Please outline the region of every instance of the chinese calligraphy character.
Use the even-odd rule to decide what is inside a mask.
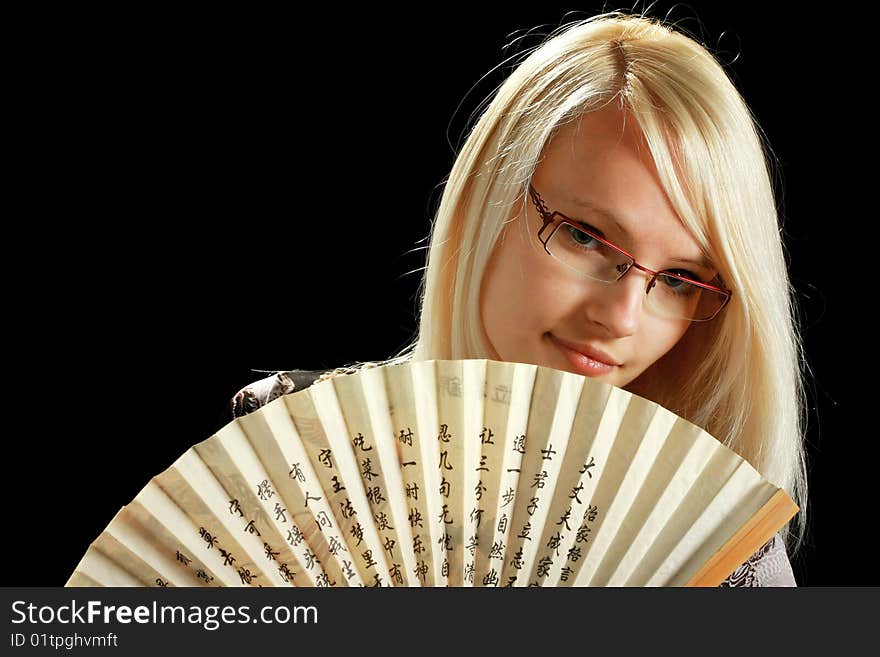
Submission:
[[[389,572],[390,577],[400,585],[404,584],[402,576],[400,569],[400,564],[394,563],[391,568]]]
[[[368,447],[364,445],[365,438],[361,433],[357,433],[359,434],[353,439],[353,446],[358,447],[363,451],[369,451],[373,450],[371,446]]]
[[[415,570],[414,568],[414,573],[418,579],[422,581],[423,584],[426,583],[426,575],[428,571],[428,565],[424,560],[420,560],[417,564]]]
[[[449,513],[448,504],[444,504],[442,512],[440,515],[439,519],[446,524],[452,524],[453,520],[448,517]]]
[[[382,494],[379,486],[375,486],[367,489],[367,497],[370,502],[374,504],[378,504],[386,500]]]
[[[405,429],[401,429],[400,434],[398,438],[401,443],[406,445],[412,446],[412,440],[413,434],[411,429],[408,427]]]
[[[331,536],[329,540],[329,546],[328,551],[331,555],[335,555],[341,550],[348,552],[347,548],[343,542],[339,541],[336,536]]]
[[[350,498],[346,498],[345,501],[340,503],[341,511],[343,518],[350,518],[355,515],[356,515],[356,511],[353,507]]]
[[[503,403],[509,405],[510,401],[510,393],[511,391],[509,387],[505,385],[497,385],[495,388],[495,394],[493,398],[494,401]]]
[[[328,514],[323,510],[322,510],[316,514],[316,522],[318,526],[319,530],[323,532],[323,527],[331,528],[333,527],[332,523]]]
[[[511,565],[518,570],[523,569],[523,549],[521,546],[514,555],[511,561]]]
[[[308,547],[303,554],[305,561],[307,569],[313,569],[316,564],[320,564],[320,560],[318,560],[316,556]]]
[[[251,584],[253,579],[259,576],[256,574],[252,574],[249,569],[242,567],[238,571],[238,575],[239,575],[243,584]]]
[[[284,516],[286,509],[281,506],[280,502],[276,502],[275,509],[275,519],[277,520],[281,519],[285,524],[287,521],[286,516]]]
[[[378,474],[372,471],[371,460],[370,458],[365,458],[362,462],[361,476],[368,481],[372,481],[372,478],[378,476]]]
[[[288,564],[284,563],[281,563],[278,570],[284,582],[288,582],[295,577],[295,573],[290,570]]]
[[[304,540],[304,536],[301,531],[297,526],[295,526],[288,530],[287,539],[291,546],[296,547]]]
[[[556,525],[560,525],[564,524],[566,529],[570,531],[571,528],[568,524],[572,510],[570,506],[566,511],[560,518],[559,522],[556,523]]]
[[[586,472],[591,479],[592,477],[592,473],[588,471],[595,466],[594,459],[591,455],[589,464],[585,464],[579,472],[579,474],[583,474]]]
[[[380,512],[374,516],[378,527],[376,528],[380,531],[387,529],[394,530],[394,527],[391,526],[388,520],[386,512]]]
[[[588,542],[589,538],[589,534],[591,533],[591,527],[584,525],[578,529],[576,536],[576,542]]]
[[[549,572],[550,567],[552,563],[551,559],[547,556],[543,556],[539,562],[537,572],[537,577],[541,578],[546,576]]]
[[[438,440],[446,443],[450,442],[451,435],[448,432],[448,424],[440,424],[440,432],[438,436]]]
[[[224,565],[232,565],[235,560],[235,557],[231,555],[231,553],[226,550],[222,548],[218,548],[221,555],[224,559]]]
[[[363,540],[363,529],[358,521],[355,524],[351,526],[350,532],[352,536],[358,539],[356,546],[359,546]]]
[[[315,581],[316,587],[327,588],[335,585],[335,581],[329,581],[329,575],[325,572],[320,573]]]
[[[515,492],[512,487],[508,487],[507,491],[502,494],[502,500],[504,500],[504,504],[502,504],[502,507],[510,503],[515,497]]]
[[[330,448],[325,448],[320,450],[318,457],[318,460],[328,468],[333,469],[332,452]]]
[[[441,377],[441,385],[446,392],[451,396],[462,397],[461,380],[458,376],[454,377]]]
[[[298,479],[301,483],[305,483],[305,476],[303,472],[299,463],[293,463],[290,471],[289,472],[289,477],[292,479]]]
[[[208,550],[214,546],[218,539],[210,534],[204,527],[200,527],[199,533],[208,545]]]
[[[264,549],[268,560],[275,560],[275,557],[280,553],[277,551],[273,551],[270,545],[266,542],[264,542]]]

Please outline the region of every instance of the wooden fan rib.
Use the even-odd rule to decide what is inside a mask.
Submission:
[[[687,581],[686,586],[695,587],[715,587],[722,583],[725,579],[772,538],[775,533],[799,511],[799,507],[793,502],[785,490],[779,488],[752,518],[742,527]]]

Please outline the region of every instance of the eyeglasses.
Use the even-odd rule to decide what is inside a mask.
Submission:
[[[572,219],[559,212],[550,212],[536,190],[530,184],[529,189],[534,203],[544,223],[537,235],[548,254],[575,271],[592,279],[606,283],[616,282],[634,267],[650,275],[646,289],[646,303],[653,311],[664,317],[694,321],[710,321],[726,306],[732,295],[732,291],[666,270],[654,271],[637,263],[632,255],[595,233],[578,220]],[[542,237],[548,228],[552,228],[547,237]]]

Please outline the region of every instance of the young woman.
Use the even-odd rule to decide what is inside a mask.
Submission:
[[[521,62],[501,87],[467,139],[451,171],[432,230],[418,336],[406,350],[379,365],[413,360],[481,358],[530,363],[590,376],[652,400],[700,426],[751,463],[768,480],[785,489],[802,511],[724,584],[768,586],[796,585],[785,548],[794,553],[803,537],[807,500],[803,428],[802,352],[768,164],[760,134],[747,106],[717,61],[702,45],[652,18],[614,12],[565,26]],[[233,400],[233,416],[249,412],[281,394],[299,390],[320,378],[358,370],[364,362],[332,372],[284,371],[243,388]]]

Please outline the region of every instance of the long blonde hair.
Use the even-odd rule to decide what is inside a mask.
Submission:
[[[781,532],[791,555],[803,543],[807,509],[807,484],[803,432],[806,422],[803,380],[806,364],[798,329],[797,308],[787,272],[768,161],[773,155],[743,99],[713,55],[695,40],[652,17],[611,12],[560,27],[514,69],[472,129],[451,170],[433,225],[422,287],[420,323],[415,341],[384,364],[433,359],[487,358],[490,351],[479,314],[479,290],[489,257],[516,203],[526,204],[529,183],[544,148],[561,126],[614,100],[636,117],[652,153],[662,185],[683,224],[711,259],[734,297],[721,316],[710,322],[692,324],[682,340],[627,389],[650,399],[702,427],[748,461],[770,481],[785,489],[802,511]]]

